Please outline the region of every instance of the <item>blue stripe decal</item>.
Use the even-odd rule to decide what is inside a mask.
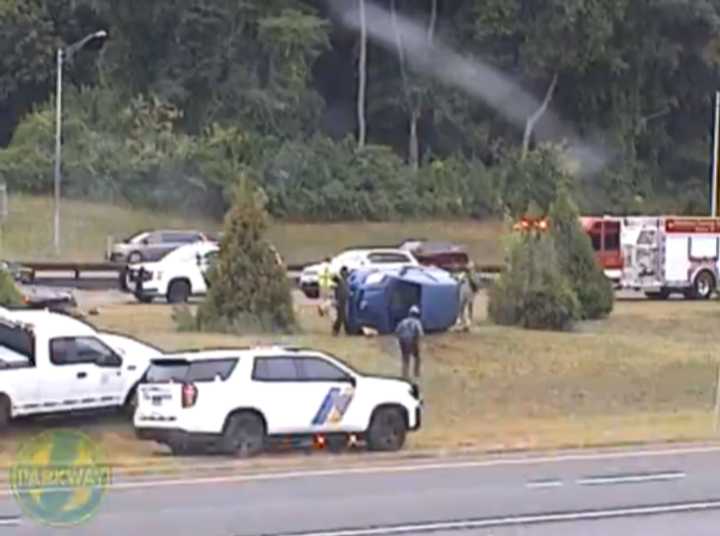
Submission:
[[[340,391],[339,388],[331,388],[325,397],[319,409],[312,422],[315,426],[324,424],[324,423],[332,408],[334,399]]]
[[[342,419],[348,408],[354,395],[354,388],[349,388],[342,393],[340,388],[334,387],[329,390],[315,416],[312,421],[312,426],[319,426],[327,424],[332,424],[339,423]]]

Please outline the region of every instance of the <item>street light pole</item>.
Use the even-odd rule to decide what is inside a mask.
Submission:
[[[61,183],[61,165],[62,135],[62,79],[64,52],[62,48],[57,49],[57,76],[56,99],[56,122],[55,145],[54,180],[54,248],[56,256],[60,254],[60,205]]]
[[[55,147],[54,178],[54,247],[56,256],[60,254],[60,206],[62,173],[61,165],[62,159],[62,86],[63,66],[65,59],[71,60],[73,54],[81,49],[92,40],[106,38],[108,34],[105,30],[101,30],[88,35],[81,40],[69,46],[64,51],[63,48],[58,48],[57,53],[56,118]]]

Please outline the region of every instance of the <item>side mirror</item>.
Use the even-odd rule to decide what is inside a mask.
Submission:
[[[149,245],[149,240],[146,238],[145,238],[141,240],[141,244],[146,246]]]
[[[356,387],[357,385],[357,381],[355,377],[354,376],[350,376],[347,378],[347,382],[353,387]]]
[[[202,264],[202,258],[200,254],[196,254],[196,262],[198,266],[201,266]]]

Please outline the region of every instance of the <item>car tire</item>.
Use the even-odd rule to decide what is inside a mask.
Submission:
[[[407,426],[406,421],[401,411],[396,408],[380,408],[374,412],[367,433],[367,445],[369,450],[374,451],[395,451],[399,450],[404,446],[407,430]]]
[[[122,407],[122,412],[127,418],[133,419],[138,403],[138,399],[137,384],[131,390],[127,396],[124,403]]]
[[[140,263],[144,261],[144,258],[141,252],[137,251],[132,251],[127,257],[127,263],[130,264],[136,264]]]
[[[709,300],[716,289],[716,283],[715,276],[709,270],[702,270],[694,279],[692,290],[692,296],[694,299],[705,300]]]
[[[0,397],[0,432],[6,430],[9,426],[11,419],[11,402],[7,395],[2,394]]]
[[[266,438],[266,431],[264,421],[258,416],[249,412],[241,412],[231,415],[228,419],[223,434],[221,442],[221,450],[226,454],[241,457],[251,457],[259,454],[264,450]]]
[[[170,283],[168,290],[167,297],[168,303],[175,304],[188,302],[191,294],[191,289],[189,283],[184,280],[175,280]]]

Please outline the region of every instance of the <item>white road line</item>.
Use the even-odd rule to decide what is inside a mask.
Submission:
[[[408,465],[398,464],[318,470],[302,470],[279,472],[244,474],[210,477],[191,477],[171,479],[126,481],[114,482],[107,489],[136,489],[179,486],[281,480],[293,478],[310,478],[373,474],[404,473],[438,470],[460,470],[474,468],[552,464],[575,462],[657,457],[715,453],[720,452],[720,446],[650,451],[626,451],[584,454],[571,454],[555,456],[532,456],[521,458],[504,458],[459,462],[443,462]],[[67,491],[69,488],[42,488],[44,492]],[[12,490],[0,490],[0,496],[12,495]]]
[[[637,483],[661,481],[668,481],[682,479],[686,477],[686,473],[682,472],[666,472],[662,473],[635,475],[602,476],[579,479],[575,482],[579,485],[591,486],[596,485],[607,485],[629,483]]]
[[[0,527],[13,526],[18,526],[20,523],[20,518],[18,517],[12,517],[6,516],[1,518],[0,519]]]
[[[538,481],[531,481],[526,483],[526,487],[530,489],[537,489],[552,488],[561,487],[564,485],[562,481],[558,480],[540,480]]]
[[[563,522],[599,520],[622,517],[632,517],[673,513],[686,513],[707,511],[720,508],[720,501],[701,502],[669,505],[623,508],[575,512],[569,513],[558,513],[531,515],[521,515],[471,520],[384,526],[377,526],[365,528],[335,530],[312,532],[300,532],[275,535],[278,536],[362,536],[412,534],[423,532],[459,530],[466,530],[534,524],[543,524]]]

